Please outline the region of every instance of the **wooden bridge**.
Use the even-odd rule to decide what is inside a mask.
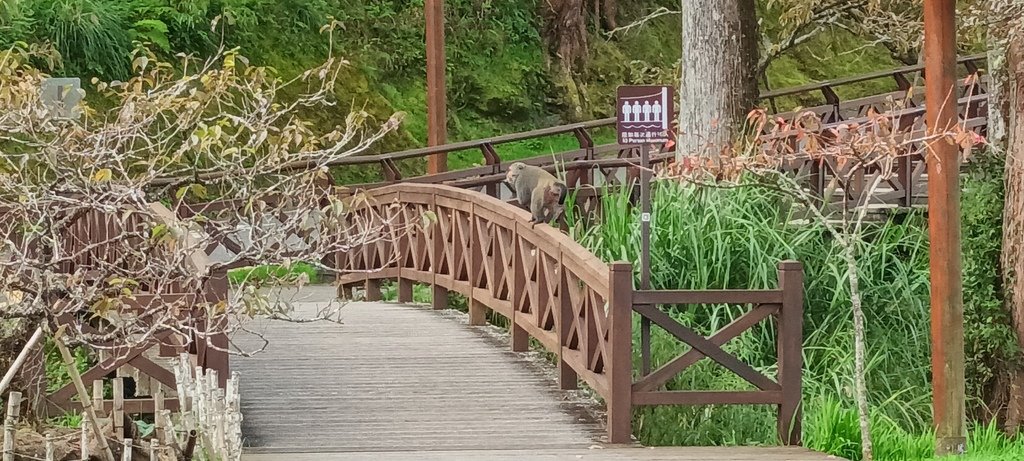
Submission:
[[[348,299],[357,293],[368,302],[346,306],[342,325],[321,326],[265,324],[259,328],[272,343],[268,354],[233,362],[242,376],[243,409],[253,452],[334,452],[334,459],[362,459],[366,452],[390,452],[393,459],[420,459],[421,452],[445,453],[458,459],[490,459],[496,455],[524,459],[575,459],[595,447],[632,447],[632,409],[638,406],[692,404],[760,404],[777,406],[779,440],[786,445],[800,445],[802,271],[798,262],[780,262],[778,288],[763,290],[664,291],[634,290],[630,263],[605,264],[555,227],[529,225],[529,213],[489,196],[448,186],[404,183],[370,190],[367,204],[353,211],[352,220],[378,235],[374,242],[336,256],[333,267],[348,274],[338,278],[339,295]],[[761,322],[771,322],[779,339],[777,372],[774,379],[723,350],[721,345]],[[657,307],[696,304],[750,304],[751,311],[706,339]],[[751,390],[665,390],[665,383],[704,357],[715,361],[750,383]],[[643,316],[691,348],[652,371],[636,370],[633,356],[650,357],[650,346],[633,347],[633,321]],[[765,453],[748,449],[724,450],[663,449],[628,452],[629,459],[705,459],[709,457],[764,459]],[[494,347],[495,339],[479,332],[489,312],[509,320],[510,353]],[[603,403],[605,418],[597,420],[586,402],[567,400],[552,389],[575,390],[583,382]],[[449,296],[456,293],[466,298],[469,309],[464,325],[446,319]],[[432,288],[432,310],[410,306],[414,283]],[[399,304],[381,304],[381,280],[396,280]],[[775,450],[784,459],[826,459],[804,449]],[[303,308],[313,310],[334,296],[314,289]],[[529,351],[531,342],[549,355],[530,361],[517,354]],[[416,226],[427,213],[437,217],[436,222],[424,228]],[[547,356],[552,376],[543,374]]]
[[[529,214],[501,199],[508,196],[499,146],[520,141],[573,135],[579,149],[525,160],[552,170],[559,163],[584,212],[599,209],[596,185],[624,186],[639,175],[635,147],[595,142],[594,132],[611,127],[613,118],[443,146],[339,160],[332,167],[380,168],[381,181],[349,187],[367,191],[348,219],[360,234],[377,235],[373,241],[327,257],[321,263],[342,273],[335,288],[315,287],[300,291],[299,310],[312,310],[341,298],[361,298],[343,310],[342,324],[292,324],[264,321],[245,326],[264,333],[271,343],[266,353],[230,362],[241,377],[244,433],[251,460],[302,459],[637,459],[819,460],[827,457],[801,449],[802,271],[799,262],[780,262],[776,287],[756,290],[638,290],[633,287],[633,268],[629,262],[605,263],[556,228],[528,223]],[[778,448],[639,448],[632,436],[632,412],[639,406],[712,404],[772,405],[777,409]],[[868,110],[886,111],[896,99],[908,105],[893,113],[902,130],[923,130],[923,111],[909,76],[922,69],[912,67],[764,94],[763,99],[776,109],[787,98],[805,99],[820,92],[826,102],[809,108],[826,125],[864,118]],[[218,372],[221,386],[229,375],[226,336],[198,334],[172,346],[136,347],[85,372],[86,380],[124,373],[167,392],[166,407],[175,410],[174,379],[161,360],[189,352],[195,365]],[[675,319],[662,306],[726,304],[750,306],[746,313],[706,338]],[[777,338],[777,364],[752,366],[723,350],[723,344],[764,322]],[[669,389],[665,384],[702,359],[712,360],[746,381],[746,389]],[[926,191],[923,159],[909,158],[898,166],[897,182],[873,201],[911,207]],[[434,175],[402,175],[410,163],[437,152],[479,151],[480,166]],[[217,273],[197,294],[155,282],[143,300],[175,300],[190,305],[227,299],[225,273]],[[650,369],[649,330],[640,328],[641,341],[634,341],[634,322],[657,326],[679,341],[677,356]],[[984,132],[985,86],[961,86],[959,100],[964,125]],[[808,161],[790,167],[817,193],[841,171],[835,164]],[[892,78],[898,89],[890,93],[848,100],[838,97],[845,84]],[[151,399],[110,400],[98,395],[100,409],[140,414],[157,411]],[[52,413],[79,408],[70,385],[49,394],[48,401]],[[214,258],[245,246],[237,235],[220,234],[205,255]],[[74,232],[86,243],[94,232],[109,235],[120,231],[87,216]],[[238,204],[213,202],[177,208],[178,217],[215,213]],[[415,284],[430,287],[431,308],[410,305]],[[397,285],[397,303],[381,303],[383,283]],[[466,299],[468,314],[452,312],[449,301],[455,295]],[[203,312],[185,309],[180,313],[196,320],[200,334],[207,321]],[[855,183],[842,185],[848,201],[875,171]],[[959,60],[967,73],[977,71],[978,56]],[[488,317],[508,324],[507,331],[486,325]],[[670,162],[671,153],[653,155],[655,165]],[[253,338],[232,338],[241,346]],[[796,115],[775,110],[780,118]]]
[[[337,452],[329,458],[316,454],[308,459],[365,459],[364,451],[384,459],[826,459],[821,455],[797,448],[637,449],[631,428],[633,407],[654,405],[757,404],[777,406],[779,442],[786,447],[801,444],[802,271],[798,262],[780,262],[777,288],[765,290],[659,291],[633,289],[633,267],[624,261],[607,265],[553,227],[528,225],[528,213],[506,203],[510,193],[503,181],[505,167],[497,150],[501,144],[571,135],[578,141],[579,149],[524,160],[552,170],[558,163],[584,212],[599,209],[597,185],[623,186],[638,176],[636,147],[595,143],[593,132],[614,126],[614,118],[596,121],[443,146],[341,160],[334,166],[379,167],[382,181],[350,187],[369,191],[369,200],[353,219],[379,232],[380,240],[322,262],[349,273],[338,279],[339,297],[365,299],[345,309],[344,325],[308,332],[294,326],[265,324],[268,337],[280,344],[263,357],[234,362],[247,379],[246,426],[253,452]],[[816,113],[826,127],[865,118],[870,110],[893,113],[899,129],[923,133],[924,110],[911,76],[922,69],[915,66],[766,94],[761,97],[781,119],[796,117],[797,111],[778,112],[780,100],[820,93],[825,103],[798,111]],[[778,362],[774,379],[723,350],[722,345],[761,322],[769,322],[776,331]],[[675,320],[661,307],[693,304],[738,304],[751,306],[747,313],[707,338]],[[665,383],[705,357],[716,362],[748,382],[750,390],[668,390]],[[910,158],[896,166],[898,180],[872,200],[908,208],[927,194],[924,158]],[[479,150],[481,166],[434,175],[402,176],[403,164],[437,153]],[[650,340],[634,341],[635,319],[658,326],[685,345],[675,358],[649,370]],[[959,112],[966,127],[985,133],[985,80],[979,85],[960,85]],[[824,194],[827,182],[843,173],[835,164],[809,161],[791,167],[815,193]],[[898,87],[890,93],[843,101],[836,89],[859,82],[890,78]],[[414,283],[431,287],[432,310],[410,306]],[[487,333],[486,318],[496,315],[508,322],[507,338]],[[848,202],[872,179],[869,172],[856,184],[843,184],[840,192]],[[398,304],[379,303],[384,280],[396,283]],[[469,314],[464,317],[447,310],[453,293],[466,299]],[[437,222],[408,233],[397,232],[430,213]],[[602,404],[596,408],[574,392],[582,382]],[[976,74],[980,56],[959,59],[966,74]],[[295,399],[274,390],[294,388],[297,379],[304,395]],[[321,291],[310,293],[310,303],[327,302],[332,296]],[[653,155],[654,165],[671,161],[671,153]],[[509,352],[495,348],[495,341],[510,343]],[[252,459],[277,459],[270,455],[252,455]],[[312,352],[296,358],[296,350]],[[533,350],[533,361],[522,354]]]

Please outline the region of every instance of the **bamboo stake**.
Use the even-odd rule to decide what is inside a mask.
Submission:
[[[46,461],[55,461],[55,452],[54,439],[52,434],[48,433],[46,436],[45,445],[45,457]]]
[[[88,444],[88,436],[89,416],[87,413],[83,413],[83,417],[81,423],[80,452],[81,461],[89,461],[90,457],[89,449]]]
[[[123,439],[123,444],[122,461],[132,461],[133,447],[132,442],[134,441],[130,438]]]
[[[31,350],[32,350],[42,337],[43,332],[42,328],[37,328],[8,370],[0,382],[0,395],[4,392],[13,380],[17,372],[26,360]]]
[[[7,412],[4,421],[3,427],[4,435],[2,457],[2,461],[14,461],[14,456],[16,429],[16,425],[19,417],[20,405],[22,398],[21,392],[14,391],[9,394],[8,399]]]
[[[124,399],[124,382],[122,377],[117,377],[113,379],[113,407],[111,412],[112,424],[115,436],[119,440],[125,438],[124,415],[123,409]]]
[[[105,410],[103,404],[104,398],[103,381],[102,379],[98,379],[93,381],[93,387],[92,385],[94,403],[98,406],[97,410],[106,417]]]
[[[88,415],[88,418],[92,425],[93,432],[98,442],[101,452],[101,457],[106,461],[115,461],[113,454],[103,435],[102,430],[95,415],[93,403],[78,371],[73,357],[68,349],[64,344],[61,337],[63,332],[63,327],[62,325],[54,337],[55,343],[60,351],[71,380],[75,386],[83,407],[83,413]]]

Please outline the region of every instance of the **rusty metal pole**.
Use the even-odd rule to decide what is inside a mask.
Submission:
[[[444,145],[447,141],[446,116],[445,61],[444,17],[444,0],[426,0],[425,5],[426,39],[427,102],[428,120],[428,146]],[[436,174],[447,170],[447,153],[440,153],[428,156],[428,174]]]
[[[930,251],[933,414],[937,440],[936,455],[963,454],[965,443],[965,398],[963,310],[961,266],[959,171],[960,167],[958,147],[953,143],[940,140],[930,143],[927,162],[929,183],[928,188]],[[957,96],[955,89],[956,71],[955,0],[924,0],[924,32],[926,119],[929,131],[933,133],[950,130],[956,122]]]

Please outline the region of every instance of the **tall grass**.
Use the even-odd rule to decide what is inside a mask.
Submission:
[[[132,49],[130,24],[125,20],[125,3],[120,1],[98,0],[34,0],[31,5],[37,16],[39,27],[38,34],[51,40],[61,54],[70,74],[99,74],[121,79],[126,78],[128,74],[129,55]]]
[[[784,258],[801,260],[805,269],[804,390],[805,421],[809,445],[852,459],[859,458],[859,441],[852,392],[852,322],[846,268],[839,248],[822,225],[791,220],[791,205],[784,195],[753,187],[714,189],[664,182],[656,183],[652,194],[651,281],[656,289],[770,288],[776,285],[776,263]],[[857,265],[868,324],[868,385],[873,412],[873,433],[879,433],[876,449],[879,459],[924,459],[935,440],[930,434],[929,313],[928,247],[926,222],[919,213],[909,213],[868,225]],[[751,406],[649,407],[635,412],[638,435],[644,443],[655,445],[699,444],[703,445],[776,443],[773,408]],[[579,223],[571,230],[581,243],[606,261],[625,260],[639,264],[639,210],[630,206],[627,191],[615,192],[603,202],[602,219],[592,227]],[[769,375],[775,374],[775,338],[771,324],[764,324],[731,341],[725,348]],[[749,389],[749,385],[715,364],[704,361],[668,383],[670,389]],[[691,306],[687,308],[669,308],[669,313],[705,335],[713,332],[748,310],[747,306]],[[687,349],[654,327],[652,354],[655,367]]]

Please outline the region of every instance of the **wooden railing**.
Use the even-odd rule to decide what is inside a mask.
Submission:
[[[78,275],[85,284],[105,285],[108,277],[130,278],[139,283],[131,298],[119,298],[116,315],[131,319],[134,324],[154,329],[151,335],[141,338],[117,338],[102,344],[99,362],[81,375],[83,382],[102,391],[102,380],[111,375],[131,377],[135,382],[136,396],[122,400],[96,398],[96,405],[108,412],[114,410],[127,413],[154,413],[154,404],[152,397],[161,387],[166,410],[178,409],[177,386],[172,366],[182,353],[190,354],[194,364],[217,372],[222,386],[229,376],[227,351],[228,340],[220,326],[207,325],[206,306],[227,300],[228,288],[226,273],[221,272],[210,275],[205,285],[198,289],[155,278],[137,278],[134,274],[154,274],[144,269],[147,263],[134,254],[126,254],[124,243],[113,243],[120,239],[142,239],[148,232],[142,221],[154,215],[160,223],[171,225],[174,217],[172,212],[159,203],[150,204],[149,213],[110,213],[96,209],[84,211],[68,217],[69,221],[63,229],[61,240],[65,245],[58,253],[67,256],[56,269],[60,273]],[[45,395],[45,412],[52,417],[83,410],[74,383],[69,383]],[[71,329],[100,337],[111,334],[103,325],[95,326],[84,320],[89,313],[66,313],[57,318],[54,326],[66,325]],[[177,329],[160,327],[155,321],[170,309],[177,311],[178,321],[196,328],[184,337]],[[198,252],[188,258],[186,264],[199,273],[205,273],[209,264],[204,253]],[[0,210],[0,220],[18,218]],[[39,253],[37,260],[46,261],[45,255]],[[16,242],[21,236],[6,236]],[[39,252],[29,248],[29,255]],[[58,308],[63,301],[57,299]]]
[[[672,291],[634,290],[632,265],[623,262],[606,264],[575,241],[548,225],[530,225],[527,212],[491,197],[448,186],[404,183],[370,190],[368,200],[352,211],[352,220],[368,219],[398,208],[399,218],[391,225],[406,230],[426,216],[436,216],[435,222],[336,254],[335,268],[345,273],[338,278],[339,296],[351,296],[351,288],[363,286],[367,301],[381,299],[381,280],[397,279],[399,302],[411,302],[414,282],[432,286],[434,308],[448,308],[448,292],[455,291],[468,299],[470,324],[483,325],[488,309],[509,319],[513,351],[526,351],[530,336],[558,357],[559,378],[562,389],[575,389],[580,378],[607,403],[608,438],[611,443],[630,442],[632,407],[644,405],[683,404],[767,404],[779,406],[779,437],[784,444],[800,444],[802,270],[798,262],[783,262],[779,268],[779,288],[771,290]],[[730,339],[773,315],[778,317],[779,379],[770,379],[720,347]],[[692,349],[652,372],[637,372],[633,364],[633,312],[657,324]],[[755,309],[706,339],[656,307],[660,304],[753,304]],[[662,390],[667,381],[703,357],[709,357],[757,387],[752,391],[698,390]],[[649,348],[640,353],[649,356]]]
[[[544,140],[572,134],[577,140],[579,148],[520,160],[553,171],[557,168],[564,169],[568,185],[577,189],[577,203],[583,216],[594,210],[598,194],[594,187],[606,184],[613,186],[629,185],[638,176],[639,150],[636,146],[615,144],[595,144],[595,130],[612,128],[615,123],[614,117],[583,123],[573,124],[477,140],[384,154],[346,158],[330,164],[337,167],[380,168],[382,182],[347,185],[353,190],[374,188],[401,182],[445,184],[482,192],[493,197],[511,197],[503,180],[508,163],[499,153],[501,146],[525,140]],[[810,112],[819,116],[825,129],[844,123],[867,122],[869,111],[894,114],[901,129],[923,134],[924,122],[923,91],[913,85],[911,74],[924,70],[922,66],[909,66],[869,74],[768,92],[761,96],[762,101],[773,103],[781,98],[794,97],[809,99],[824,97],[824,103],[795,111],[777,113],[773,116],[789,121],[799,114]],[[845,173],[828,162],[806,160],[787,165],[786,170],[799,174],[809,189],[820,196],[826,193],[829,183],[838,177],[843,184],[831,201],[856,206],[863,201],[859,194],[872,180],[871,172],[854,178],[855,182],[848,182]],[[918,155],[898,164],[897,181],[885,181],[887,186],[872,198],[871,202],[905,207],[924,202],[926,191],[924,159]],[[425,158],[431,154],[479,151],[478,166],[439,174],[402,177],[397,165],[399,161]],[[984,135],[986,124],[986,79],[969,85],[964,79],[958,82],[959,114],[964,125]],[[869,81],[893,79],[899,90],[869,97],[841,100],[837,92],[839,88]],[[962,57],[958,61],[968,73],[976,73],[984,60],[984,55]],[[774,142],[789,142],[799,151],[801,144],[795,135],[765,134]],[[655,153],[650,157],[655,166],[673,161],[672,153]]]
[[[759,100],[767,105],[772,112],[779,113],[777,101],[782,98],[815,99],[820,96],[824,106],[835,108],[835,114],[844,114],[848,108],[864,106],[864,99],[886,98],[891,96],[898,100],[905,98],[908,91],[915,87],[915,75],[919,75],[923,79],[925,65],[921,64],[873,72],[821,82],[802,85],[765,92],[759,95]],[[891,79],[898,91],[846,101],[842,100],[838,89],[868,82]],[[957,65],[962,66],[965,75],[978,73],[986,62],[986,54],[977,54],[958,58]],[[923,91],[918,92],[923,99]],[[865,115],[862,111],[857,115]]]

